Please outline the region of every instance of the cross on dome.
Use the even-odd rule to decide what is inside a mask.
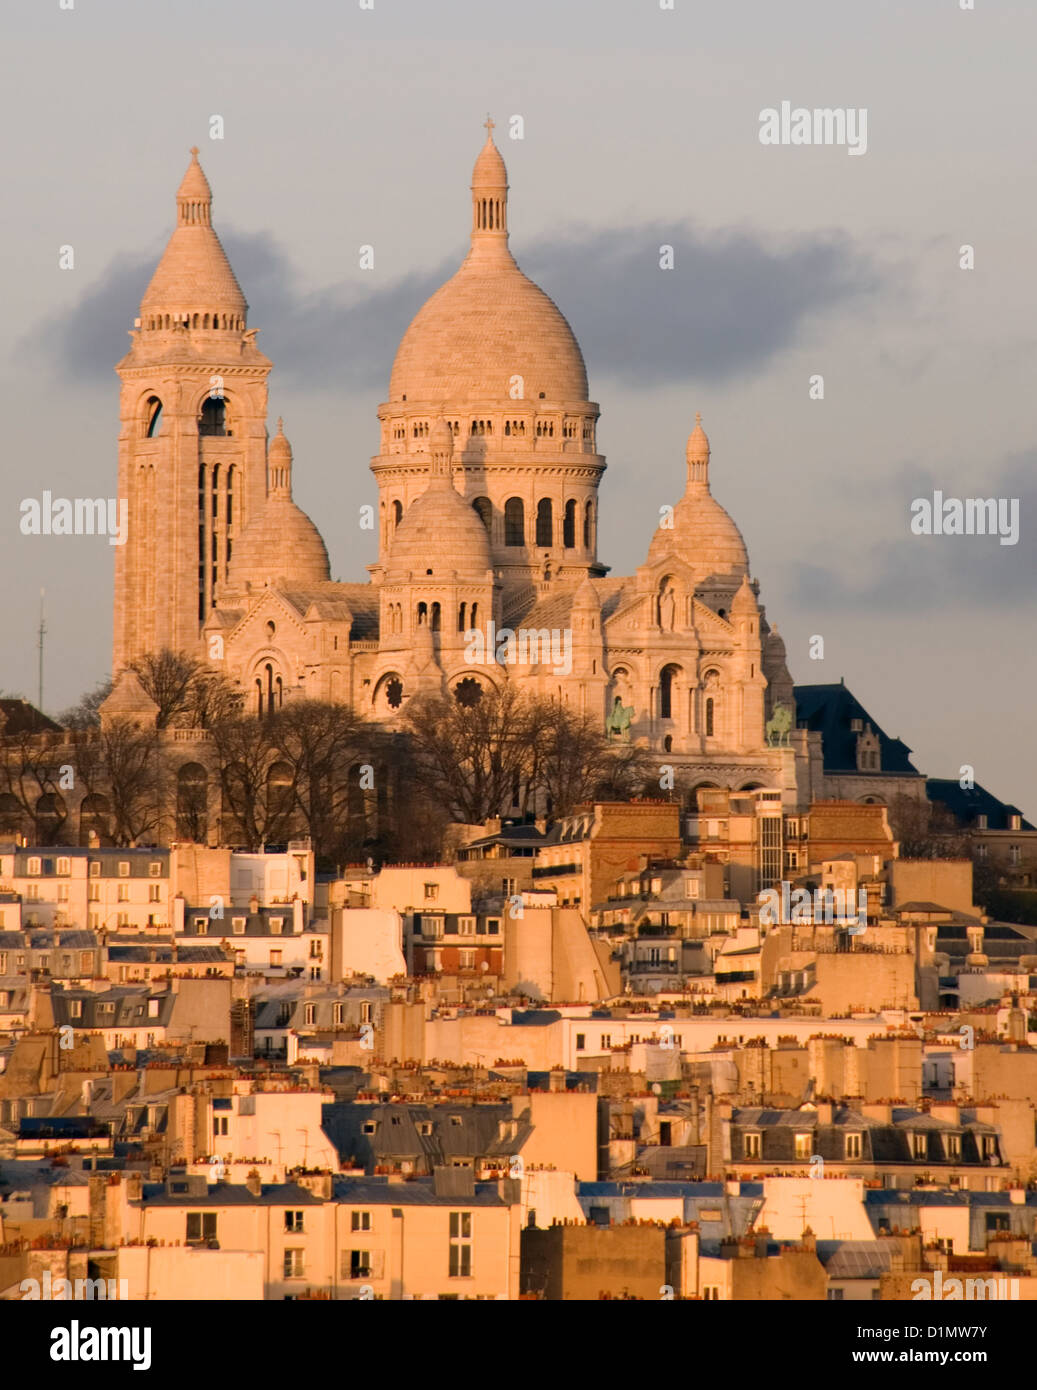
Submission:
[[[483,124],[488,133],[488,137],[492,140],[492,132],[496,124],[488,113],[486,121]]]

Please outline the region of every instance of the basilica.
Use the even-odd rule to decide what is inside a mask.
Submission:
[[[471,704],[508,681],[589,714],[616,739],[637,742],[709,785],[732,788],[795,785],[797,759],[788,743],[794,693],[781,637],[767,621],[740,530],[712,495],[710,442],[697,414],[683,461],[656,460],[653,480],[662,498],[684,492],[662,516],[635,574],[615,577],[597,556],[599,489],[606,465],[598,446],[598,417],[579,344],[560,309],[517,265],[508,242],[508,171],[489,129],[472,171],[470,247],[457,272],[420,307],[399,344],[379,418],[380,447],[370,466],[377,485],[378,558],[365,582],[332,582],[325,541],[292,497],[293,453],[282,421],[268,429],[268,359],[258,348],[246,301],[212,223],[212,193],[195,151],[176,196],[176,227],[146,291],[122,361],[119,497],[128,500],[129,536],[116,553],[113,673],[147,651],[169,648],[205,658],[240,686],[247,709],[261,716],[299,697],[344,702],[390,728],[414,696],[436,693]],[[530,637],[501,648],[471,636],[503,631]],[[133,700],[117,682],[114,706]]]

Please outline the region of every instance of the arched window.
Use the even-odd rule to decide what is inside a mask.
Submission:
[[[479,516],[488,534],[491,534],[492,516],[492,504],[489,498],[485,497],[478,497],[473,500],[472,505]]]
[[[708,738],[714,736],[715,710],[715,704],[714,697],[708,696],[705,702],[705,734]]]
[[[258,677],[255,682],[257,703],[256,708],[257,717],[262,718],[264,711],[263,689],[262,680]]]
[[[505,502],[505,546],[520,547],[525,544],[524,525],[524,505],[522,499],[513,496]]]
[[[419,626],[425,625],[427,621],[428,611],[426,602],[420,602],[417,607],[417,622]]]
[[[674,697],[674,683],[680,672],[679,668],[673,665],[666,665],[660,675],[660,718],[669,719],[673,717]]]
[[[58,843],[58,837],[67,817],[67,809],[63,800],[58,794],[46,793],[38,798],[35,809],[36,831],[38,842],[42,844]]]
[[[590,550],[592,546],[593,510],[593,505],[591,501],[587,501],[585,508],[583,527],[583,546],[585,550]]]
[[[553,543],[553,511],[551,498],[543,498],[538,502],[536,518],[536,543],[538,547],[551,547]]]
[[[182,765],[177,774],[177,834],[179,838],[203,844],[207,837],[208,774],[204,766],[195,762]]]
[[[225,436],[228,432],[226,428],[225,399],[207,396],[202,405],[198,428],[199,435],[208,436]]]
[[[471,606],[470,623],[473,629],[476,627],[477,623],[478,604],[473,602]]]
[[[461,632],[467,631],[465,621],[467,604],[463,602],[459,605],[457,630]]]
[[[576,542],[576,503],[575,499],[569,499],[565,505],[563,520],[563,546],[567,549],[575,548]]]
[[[433,602],[431,606],[431,618],[430,627],[433,632],[439,632],[441,629],[441,607],[439,602]]]
[[[403,515],[403,506],[401,500],[395,499],[392,505],[393,525],[394,529],[399,525]]]
[[[147,426],[146,433],[147,437],[157,437],[161,430],[163,409],[161,400],[155,396],[151,396],[147,403]]]

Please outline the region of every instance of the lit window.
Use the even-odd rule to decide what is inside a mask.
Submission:
[[[470,1277],[472,1268],[472,1212],[451,1212],[449,1218],[449,1277]]]
[[[797,1133],[795,1136],[795,1157],[798,1159],[806,1159],[810,1158],[812,1151],[812,1135],[809,1133]]]

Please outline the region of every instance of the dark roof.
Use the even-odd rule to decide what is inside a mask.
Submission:
[[[302,1206],[319,1204],[321,1200],[308,1190],[294,1183],[264,1184],[258,1197],[244,1184],[217,1183],[208,1186],[205,1194],[171,1193],[167,1184],[142,1184],[142,1202],[149,1206],[175,1206],[196,1208],[209,1206],[246,1205]]]
[[[459,1197],[436,1192],[433,1178],[416,1178],[400,1182],[390,1182],[386,1177],[368,1177],[363,1179],[337,1178],[333,1185],[334,1199],[340,1203],[354,1205],[432,1205],[458,1207]],[[507,1206],[495,1182],[476,1182],[473,1193],[465,1196],[462,1203],[466,1206]]]
[[[825,1267],[829,1278],[844,1279],[876,1279],[892,1268],[893,1249],[890,1240],[863,1241],[859,1240],[817,1240],[816,1247],[818,1258]]]
[[[794,689],[797,725],[822,734],[823,767],[825,772],[857,772],[857,734],[851,730],[851,721],[858,718],[878,736],[880,749],[880,771],[887,774],[920,775],[909,759],[910,750],[901,740],[889,737],[843,684],[797,685]]]
[[[62,726],[39,710],[28,701],[22,698],[1,698],[0,703],[0,735],[8,736],[26,733],[63,732]]]
[[[978,815],[987,815],[987,830],[1009,830],[1008,816],[1022,814],[1018,807],[1001,801],[983,787],[977,785],[969,789],[963,789],[957,779],[928,778],[926,782],[926,793],[929,800],[943,804],[962,826],[973,826]],[[1024,819],[1021,824],[1021,829],[1033,831],[1035,826]]]

